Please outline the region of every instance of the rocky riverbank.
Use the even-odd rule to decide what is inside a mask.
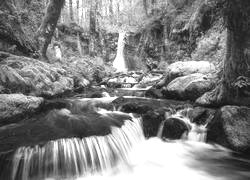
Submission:
[[[164,127],[162,138],[178,139],[190,128],[181,118],[186,117],[198,125],[206,125],[208,133],[208,141],[218,143],[239,152],[249,152],[250,146],[249,139],[247,135],[248,127],[249,108],[245,107],[230,106],[209,108],[200,106],[196,100],[204,94],[214,88],[218,81],[218,71],[213,64],[206,61],[197,61],[177,62],[169,65],[165,71],[151,71],[146,73],[139,71],[133,71],[126,73],[114,73],[107,77],[102,76],[98,83],[81,72],[81,68],[85,73],[83,64],[76,62],[77,70],[72,64],[67,66],[60,63],[56,63],[50,64],[30,58],[11,55],[2,53],[0,65],[1,72],[0,85],[1,89],[0,102],[0,112],[1,116],[0,121],[0,131],[4,138],[7,131],[11,138],[12,137],[9,133],[19,132],[19,129],[40,129],[45,131],[53,132],[47,140],[62,137],[80,136],[76,132],[80,131],[75,127],[80,126],[84,129],[93,129],[94,134],[106,132],[110,126],[110,119],[104,120],[108,124],[105,128],[98,119],[103,119],[100,115],[94,114],[98,108],[103,108],[109,110],[119,110],[126,113],[134,113],[138,115],[142,118],[144,134],[148,137],[156,136],[162,122],[169,118]],[[98,122],[95,128],[83,125],[73,125],[75,120],[83,122],[88,121]],[[167,114],[173,114],[182,109],[182,114],[177,117],[168,117]],[[28,144],[32,142],[41,142],[46,141],[42,138],[24,141]],[[228,123],[233,121],[231,117],[237,118],[237,123]],[[116,121],[120,115],[110,118]],[[81,112],[90,112],[82,117]],[[21,133],[20,137],[26,139],[27,137]],[[39,134],[33,136],[43,137]],[[65,128],[69,125],[72,129]],[[99,126],[104,127],[99,130]],[[66,98],[58,99],[63,96]],[[107,129],[102,132],[103,128]],[[88,133],[83,136],[88,136]]]

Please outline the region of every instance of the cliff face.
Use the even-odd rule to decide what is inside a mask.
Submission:
[[[112,4],[108,1],[104,1],[100,4],[97,3],[95,13],[101,13],[95,17],[95,36],[91,37],[89,13],[92,1],[83,6],[80,11],[85,15],[81,17],[80,23],[73,22],[79,30],[81,43],[78,43],[77,33],[74,33],[75,29],[70,27],[72,23],[68,20],[68,4],[65,5],[60,22],[59,29],[59,39],[55,39],[62,42],[64,53],[75,54],[79,52],[79,44],[81,45],[83,54],[86,55],[90,54],[90,46],[94,40],[94,51],[91,55],[101,57],[106,61],[113,61],[117,50],[118,32],[123,31],[127,32],[126,35],[125,56],[128,63],[129,69],[145,69],[147,64],[153,64],[162,67],[167,63],[192,59],[193,60],[206,60],[220,63],[225,52],[225,28],[222,21],[219,3],[212,0],[180,0],[176,1],[170,0],[166,1],[160,0],[151,5],[151,1],[134,0],[130,3],[121,1],[116,1]],[[1,23],[0,30],[1,35],[0,44],[0,50],[18,54],[32,54],[36,49],[34,41],[35,33],[42,19],[45,3],[35,0],[25,4],[14,3],[15,6],[11,5],[10,1],[5,1],[1,4],[0,19]],[[69,32],[65,32],[65,28],[69,30]],[[29,33],[29,38],[25,35]]]
[[[5,0],[1,2],[0,9],[0,49],[4,51],[10,52],[15,54],[32,55],[36,50],[35,43],[28,36],[25,32],[22,26],[21,19],[19,13],[14,5],[13,1],[12,1]]]
[[[161,9],[160,15],[156,16],[143,28],[134,33],[131,33],[127,40],[126,51],[128,59],[139,59],[146,64],[157,64],[162,67],[166,64],[172,63],[177,61],[194,60],[205,60],[213,62],[216,64],[220,64],[225,53],[226,33],[221,14],[220,9],[221,8],[219,3],[212,1],[192,0],[194,1],[178,1],[179,3],[172,4],[171,10],[165,10]]]

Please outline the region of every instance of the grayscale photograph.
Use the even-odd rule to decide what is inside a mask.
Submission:
[[[250,0],[0,0],[0,180],[250,180]]]

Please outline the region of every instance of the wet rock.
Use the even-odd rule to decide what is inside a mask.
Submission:
[[[43,98],[38,97],[26,96],[22,94],[0,94],[0,126],[12,123],[15,123],[19,121],[24,117],[28,115],[32,114],[38,111],[44,101]]]
[[[78,80],[76,85],[75,83],[76,81],[74,76],[59,65],[45,63],[35,59],[25,57],[17,56],[9,56],[1,62],[0,69],[0,85],[6,89],[7,89],[12,93],[21,93],[29,95],[52,97],[60,95],[69,92],[73,91],[77,88],[82,88],[88,84],[84,78]]]
[[[162,90],[154,88],[152,88],[148,89],[145,93],[145,97],[152,98],[161,99],[165,98],[164,97],[162,93]]]
[[[214,83],[208,76],[198,73],[194,74],[193,74],[177,78],[170,82],[167,87],[164,88],[162,92],[166,98],[171,98],[185,100],[195,100],[206,92],[210,90],[214,87]]]
[[[207,139],[208,141],[217,143],[221,145],[229,148],[235,151],[246,153],[250,154],[250,108],[242,106],[243,107],[235,106],[224,106],[216,112],[215,116],[212,120],[207,126],[208,130]]]
[[[145,87],[152,86],[159,82],[163,77],[163,74],[157,73],[150,73],[146,74],[145,76],[143,76],[141,80],[137,86],[140,87]]]
[[[215,110],[207,108],[200,107],[196,107],[194,108],[189,111],[188,112],[188,117],[190,118],[191,122],[196,123],[198,125],[204,125],[208,123],[209,123],[214,116],[215,112]]]
[[[120,96],[130,96],[143,97],[145,96],[145,92],[148,90],[144,88],[118,88],[116,89],[115,90],[115,95]]]
[[[130,113],[134,113],[138,114],[142,117],[142,121],[144,134],[147,137],[155,137],[157,134],[161,122],[165,120],[165,113],[169,111],[171,115],[172,114],[174,110],[181,109],[182,109],[188,105],[186,102],[177,101],[171,100],[149,99],[150,98],[127,97],[119,97],[113,101],[113,103],[115,107],[123,112]]]
[[[122,112],[131,113],[144,114],[148,112],[153,110],[151,106],[150,108],[150,106],[146,104],[142,104],[137,102],[129,102],[131,103],[126,103],[122,105],[120,109]]]
[[[67,138],[78,137],[80,138],[92,136],[103,136],[111,133],[111,127],[121,127],[126,120],[131,120],[131,116],[120,112],[111,112],[99,113],[92,111],[82,111],[74,112],[70,109],[56,109],[43,113],[39,114],[27,119],[21,123],[10,125],[12,126],[4,126],[0,128],[0,153],[8,151],[13,150],[21,146],[31,146],[45,143],[49,141],[63,138]]]
[[[145,113],[150,110],[155,110],[161,108],[172,108],[174,109],[186,107],[188,103],[187,102],[171,100],[154,99],[139,97],[119,97],[112,101],[112,103],[115,107],[115,108],[127,113],[136,113],[140,114]]]
[[[182,120],[178,118],[170,117],[164,123],[163,131],[162,134],[162,138],[173,139],[171,140],[181,139],[181,138],[185,132],[189,131],[189,128],[187,124]]]
[[[155,110],[150,110],[143,114],[142,113],[143,130],[145,137],[149,138],[150,137],[156,137],[159,130],[159,129],[161,122],[165,120],[165,114],[166,112],[170,112],[171,110],[170,108],[162,107],[164,108],[153,109]]]
[[[108,80],[107,85],[108,87],[119,88],[130,88],[134,86],[134,85],[138,83],[136,79],[134,77],[128,76],[119,76]]]

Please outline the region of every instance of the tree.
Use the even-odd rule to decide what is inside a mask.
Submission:
[[[147,0],[143,0],[143,5],[145,12],[146,16],[148,16],[148,9]]]
[[[69,9],[70,19],[73,23],[74,22],[73,9],[73,7],[72,0],[69,0]]]
[[[91,1],[91,4],[89,16],[90,19],[89,20],[90,38],[89,47],[89,52],[90,56],[94,56],[95,52],[95,44],[96,32],[97,34],[96,29],[96,16],[97,4],[96,0],[92,0],[94,1]]]
[[[79,25],[80,20],[79,22],[79,0],[76,1],[77,5],[77,10],[76,14],[77,18],[76,16],[76,21]]]
[[[229,104],[246,105],[250,105],[250,0],[224,0],[223,4],[224,10],[224,18],[226,23],[227,29],[227,41],[226,56],[224,61],[224,65],[223,76],[220,84],[217,88],[212,91],[207,93],[197,100],[198,103],[206,105],[212,105],[210,104],[219,105]]]
[[[47,6],[45,15],[41,24],[37,32],[37,37],[41,37],[43,42],[42,43],[42,44],[40,52],[42,56],[45,60],[48,60],[46,53],[49,45],[53,36],[57,23],[61,13],[61,10],[63,7],[65,0],[50,0],[48,6]]]

